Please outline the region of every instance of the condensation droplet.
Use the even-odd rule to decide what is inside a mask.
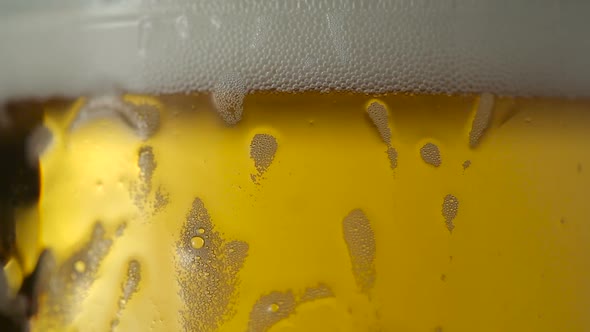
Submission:
[[[187,39],[189,36],[189,24],[188,19],[186,15],[182,15],[178,17],[177,17],[175,21],[175,28],[177,32],[181,39]]]
[[[202,228],[199,228],[197,231],[198,234],[204,234],[205,232],[206,231]]]
[[[153,24],[150,18],[142,18],[138,25],[138,39],[137,44],[138,42],[137,48],[139,56],[146,57],[150,39],[153,32]]]
[[[269,310],[276,313],[279,309],[280,308],[278,304],[274,303],[269,306]]]

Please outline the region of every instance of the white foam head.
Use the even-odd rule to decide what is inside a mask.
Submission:
[[[242,78],[247,91],[262,90],[296,91],[307,90],[347,90],[369,92],[409,91],[424,93],[488,93],[514,95],[590,96],[590,41],[586,35],[590,28],[586,13],[590,12],[590,2],[570,2],[546,0],[511,1],[507,0],[402,1],[306,0],[281,1],[237,0],[127,0],[78,1],[66,0],[0,1],[0,98],[61,95],[72,96],[120,89],[135,92],[162,93],[213,90],[221,78],[231,75]]]

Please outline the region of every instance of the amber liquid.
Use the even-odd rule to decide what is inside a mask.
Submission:
[[[34,323],[35,330],[122,331],[580,331],[590,330],[590,269],[588,263],[590,248],[590,103],[582,101],[494,98],[487,121],[475,121],[480,103],[478,96],[446,96],[327,94],[256,94],[246,96],[241,122],[229,127],[215,111],[208,95],[175,96],[124,96],[131,104],[150,104],[160,112],[160,126],[155,134],[143,142],[124,121],[110,118],[93,119],[71,130],[69,125],[85,102],[83,98],[67,106],[46,105],[44,121],[54,134],[54,141],[42,157],[42,195],[38,210],[23,214],[18,234],[33,234],[34,220],[39,220],[39,247],[51,247],[59,260],[50,290],[43,298],[41,313]],[[476,144],[470,144],[474,124],[482,126]],[[379,104],[381,117],[372,117],[368,111],[373,102]],[[30,250],[28,268],[34,264],[35,250]]]

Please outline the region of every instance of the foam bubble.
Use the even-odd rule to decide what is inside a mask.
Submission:
[[[373,230],[369,221],[363,211],[359,209],[355,209],[350,212],[343,220],[342,226],[344,239],[347,246],[352,266],[352,271],[359,289],[364,292],[368,292],[373,286],[375,279],[375,263],[376,247]]]

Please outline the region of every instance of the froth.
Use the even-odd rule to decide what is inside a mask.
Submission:
[[[302,91],[348,90],[371,93],[406,91],[425,93],[479,93],[485,90],[495,94],[589,96],[590,68],[584,60],[590,58],[590,46],[584,42],[590,23],[585,17],[590,5],[582,1],[568,7],[548,2],[541,6],[529,1],[506,5],[485,0],[455,0],[451,6],[446,2],[433,4],[428,1],[370,1],[360,8],[354,0],[332,0],[272,2],[220,0],[212,2],[203,0],[133,1],[72,2],[64,0],[69,10],[55,10],[54,5],[34,1],[35,7],[0,5],[0,44],[7,45],[0,54],[0,98],[63,95],[74,96],[119,87],[125,90],[144,93],[169,93],[219,90],[215,87],[229,71],[241,77],[245,90]]]

